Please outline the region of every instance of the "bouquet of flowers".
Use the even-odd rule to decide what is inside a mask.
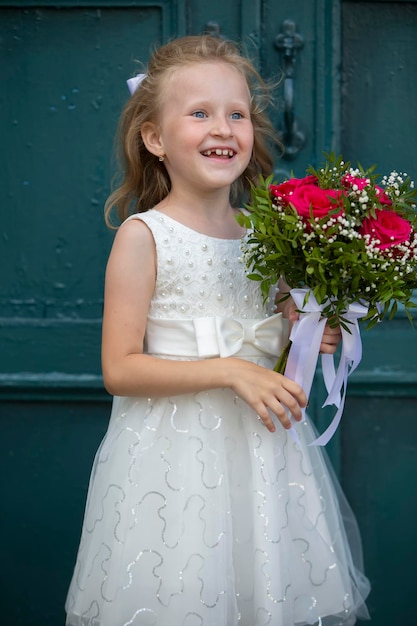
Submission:
[[[281,275],[292,290],[282,298],[292,296],[300,313],[300,320],[293,325],[285,373],[304,386],[304,390],[309,394],[325,323],[342,326],[342,352],[337,374],[332,359],[322,354],[323,374],[329,395],[325,404],[336,404],[339,409],[328,433],[316,441],[321,445],[327,442],[337,426],[343,407],[348,375],[357,367],[362,355],[358,319],[366,320],[370,328],[387,315],[392,319],[400,303],[412,323],[413,291],[417,286],[417,190],[408,175],[393,172],[378,183],[374,167],[365,170],[360,164],[354,168],[347,162],[331,153],[319,169],[308,168],[306,176],[274,184],[272,176],[260,180],[260,185],[252,187],[248,211],[239,217],[239,221],[250,233],[244,253],[249,278],[260,281],[261,290],[266,298]]]

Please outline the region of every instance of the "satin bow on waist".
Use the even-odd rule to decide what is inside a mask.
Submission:
[[[283,319],[280,313],[264,319],[248,319],[219,316],[201,317],[190,319],[177,319],[173,320],[154,318],[148,318],[146,336],[146,348],[148,353],[165,355],[169,356],[207,358],[214,357],[226,357],[234,355],[249,356],[271,355],[278,356],[286,342],[288,337],[288,322]]]

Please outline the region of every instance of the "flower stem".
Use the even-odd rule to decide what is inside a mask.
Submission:
[[[283,349],[276,364],[274,368],[274,371],[278,373],[284,374],[287,362],[290,349],[292,344],[291,340],[288,340],[287,344],[286,345]]]

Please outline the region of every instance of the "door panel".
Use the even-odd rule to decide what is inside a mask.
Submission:
[[[62,392],[54,396],[51,392],[45,397],[23,399],[21,391],[15,399],[3,400],[1,407],[1,439],[0,472],[2,484],[0,506],[0,551],[2,558],[0,598],[2,609],[1,623],[5,626],[59,626],[65,623],[64,604],[78,546],[87,484],[95,452],[107,426],[110,402],[88,393],[83,399],[80,390],[74,389],[66,400]]]
[[[417,2],[351,2],[343,2],[343,35],[342,140],[343,152],[347,159],[354,159],[370,165],[377,160],[379,166],[378,171],[388,173],[392,170],[408,172],[415,181],[417,174],[416,134],[417,122],[417,110],[415,104],[417,92],[416,83],[413,77],[417,75]]]
[[[343,458],[342,477],[347,495],[356,513],[361,530],[367,574],[371,579],[372,589],[369,599],[369,608],[374,622],[379,625],[412,626],[415,622],[415,604],[417,544],[415,537],[415,521],[417,513],[416,473],[417,411],[417,387],[415,383],[404,387],[399,390],[388,384],[388,388],[371,391],[366,387],[362,390],[355,386],[350,392],[346,407],[342,437]]]
[[[385,321],[369,332],[363,331],[364,359],[350,382],[340,445],[340,468],[345,491],[357,514],[363,538],[365,561],[373,589],[369,600],[372,616],[376,624],[415,624],[414,594],[416,579],[414,569],[417,553],[414,521],[417,515],[417,491],[414,478],[417,473],[417,366],[415,356],[417,349],[417,333],[401,313],[391,322]],[[413,77],[417,71],[417,2],[353,2],[347,1],[343,3],[342,36],[343,52],[341,149],[346,158],[368,166],[378,163],[378,172],[388,174],[393,170],[406,172],[417,182],[417,154],[415,148],[417,121],[417,86]]]
[[[102,207],[108,194],[112,171],[112,144],[120,109],[129,94],[125,82],[135,69],[134,58],[146,59],[152,44],[164,36],[164,7],[156,6],[132,8],[57,8],[45,6],[40,8],[6,8],[1,10],[0,31],[2,85],[0,133],[8,149],[0,152],[0,170],[4,175],[0,202],[8,217],[2,229],[0,273],[0,341],[3,347],[0,370],[3,375],[16,371],[42,374],[49,371],[99,374],[99,323],[102,307],[103,275],[111,238],[102,220]],[[89,347],[96,349],[94,359]]]

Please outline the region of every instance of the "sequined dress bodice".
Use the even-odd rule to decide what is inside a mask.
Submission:
[[[265,305],[257,283],[247,278],[242,257],[242,239],[220,239],[201,234],[163,214],[156,210],[152,210],[132,217],[142,219],[150,227],[155,240],[157,255],[157,281],[149,312],[149,317],[174,319],[216,315],[235,315],[242,318],[260,318],[273,314],[272,297]]]

